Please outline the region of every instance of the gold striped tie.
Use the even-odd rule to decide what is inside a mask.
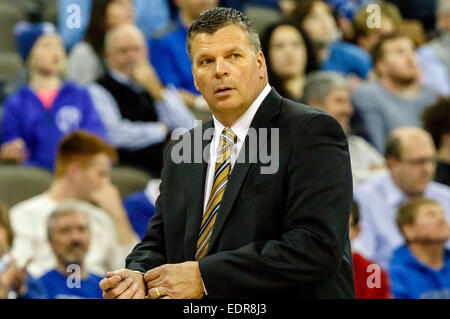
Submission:
[[[197,249],[195,259],[197,260],[203,257],[207,252],[209,240],[210,239],[217,214],[226,187],[231,166],[231,159],[230,157],[233,146],[237,139],[237,137],[233,131],[229,128],[224,128],[224,129],[220,137],[221,146],[218,153],[215,168],[213,185],[211,191],[203,217],[197,243]]]

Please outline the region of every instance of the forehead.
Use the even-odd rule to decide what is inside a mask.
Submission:
[[[425,203],[421,205],[420,205],[417,211],[419,216],[419,214],[424,214],[428,212],[435,212],[444,214],[444,212],[440,205],[433,203]]]
[[[129,46],[135,46],[144,47],[144,41],[143,39],[136,31],[132,30],[123,30],[113,34],[112,41],[112,48],[119,48]]]
[[[53,222],[56,227],[62,227],[83,225],[87,225],[87,219],[83,213],[76,211],[69,211],[60,214],[56,216],[55,217]]]
[[[332,89],[331,89],[328,95],[331,96],[338,96],[340,97],[345,95],[345,97],[350,97],[350,89],[346,87],[336,87]]]
[[[432,156],[434,152],[434,148],[431,140],[425,136],[419,135],[412,135],[402,139],[400,147],[403,155],[404,156],[418,157],[423,156]]]
[[[61,39],[59,35],[55,33],[48,33],[50,34],[45,34],[39,37],[39,39],[37,40],[35,45],[45,44],[52,43],[61,43]]]
[[[293,37],[297,38],[301,38],[301,36],[298,30],[294,27],[290,25],[281,25],[276,28],[273,32],[271,37],[271,41],[275,41],[279,39],[287,37],[291,38]]]
[[[236,25],[229,25],[220,29],[213,33],[198,33],[193,38],[191,48],[192,56],[195,57],[204,54],[211,54],[236,48],[243,49],[241,50],[251,49],[248,33]]]
[[[329,6],[324,3],[320,1],[316,1],[312,6],[310,12],[307,17],[307,18],[315,14],[331,14],[331,10]]]
[[[412,40],[406,37],[399,37],[401,38],[397,38],[386,41],[383,45],[383,50],[386,52],[390,50],[394,50],[400,47],[404,48],[407,47],[413,49],[414,49],[414,44]]]
[[[104,153],[99,153],[95,155],[94,155],[89,162],[88,167],[89,168],[109,167],[110,167],[111,163],[111,161],[108,155]]]

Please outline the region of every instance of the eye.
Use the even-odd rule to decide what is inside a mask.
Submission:
[[[204,59],[200,61],[200,65],[207,65],[211,63],[212,62],[211,59]]]
[[[231,58],[235,60],[239,58],[240,56],[240,54],[235,53],[231,55]]]

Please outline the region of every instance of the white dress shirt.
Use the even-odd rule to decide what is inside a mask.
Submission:
[[[242,147],[252,121],[261,104],[271,90],[271,86],[267,83],[265,87],[243,115],[231,126],[231,130],[237,135],[237,140],[233,147],[231,154],[230,174],[241,148]],[[214,135],[211,142],[210,153],[210,159],[208,165],[204,193],[204,201],[203,212],[205,212],[206,207],[212,186],[216,160],[219,149],[220,136],[225,126],[213,116],[214,128]]]

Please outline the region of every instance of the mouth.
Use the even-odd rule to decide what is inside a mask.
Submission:
[[[229,87],[219,87],[215,89],[214,94],[217,97],[221,97],[230,95],[232,93],[234,89]]]

